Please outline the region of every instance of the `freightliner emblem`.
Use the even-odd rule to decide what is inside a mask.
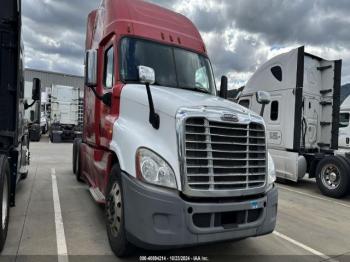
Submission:
[[[221,116],[221,120],[225,121],[234,122],[239,122],[239,119],[237,115],[235,114],[230,113],[226,113]]]

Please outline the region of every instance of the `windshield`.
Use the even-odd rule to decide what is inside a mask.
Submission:
[[[155,70],[156,78],[156,85],[201,91],[207,93],[215,94],[216,90],[212,71],[209,59],[199,54],[182,49],[138,39],[130,38],[124,38],[121,43],[121,76],[122,80],[127,82],[129,81],[134,82],[138,81],[138,71],[137,67],[141,65],[153,68]]]

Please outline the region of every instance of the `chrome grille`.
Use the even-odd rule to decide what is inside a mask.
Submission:
[[[185,170],[187,177],[187,183],[189,187],[194,190],[228,190],[251,189],[263,187],[266,181],[266,152],[265,129],[263,125],[255,123],[246,124],[211,121],[201,117],[190,117],[185,122],[185,143],[184,147],[185,151]]]

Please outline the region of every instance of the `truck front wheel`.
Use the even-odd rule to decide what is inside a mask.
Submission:
[[[1,217],[0,236],[0,252],[3,250],[6,239],[8,229],[9,215],[9,210],[10,188],[10,184],[9,180],[10,176],[10,171],[9,164],[7,156],[3,155],[0,155],[0,205],[1,203],[0,212]]]
[[[134,249],[134,246],[130,243],[128,241],[126,237],[124,217],[124,213],[123,210],[124,206],[123,197],[123,193],[121,179],[121,173],[119,165],[115,165],[112,169],[108,186],[107,190],[108,194],[106,200],[105,215],[106,213],[106,224],[109,241],[112,250],[116,256],[120,257],[124,257],[130,255]]]
[[[346,160],[346,159],[340,156],[329,156],[320,161],[316,169],[316,179],[318,186],[323,194],[330,197],[336,198],[340,198],[346,195],[348,190],[349,184],[349,176],[347,173],[349,169],[349,165]]]
[[[81,177],[81,170],[80,165],[81,167],[80,157],[80,153],[81,139],[75,139],[73,143],[73,156],[72,160],[73,172],[76,176],[77,180],[80,182],[84,182],[82,178]]]

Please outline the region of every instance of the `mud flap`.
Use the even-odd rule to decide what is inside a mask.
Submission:
[[[10,207],[14,207],[15,205],[16,188],[18,180],[18,151],[14,150],[13,152],[12,150],[11,156],[9,160],[11,176],[10,174]]]

